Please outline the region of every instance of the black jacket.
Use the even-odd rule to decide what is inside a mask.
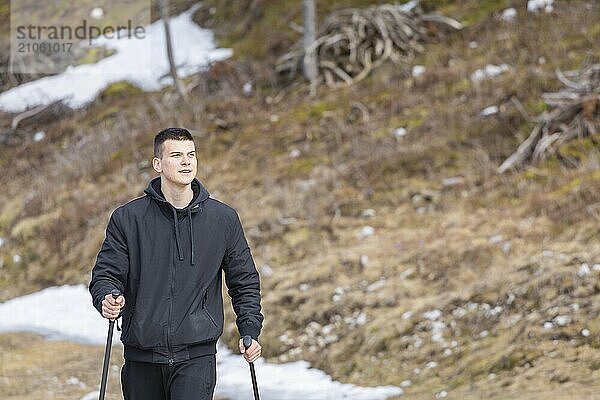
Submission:
[[[123,322],[121,340],[124,344],[125,359],[159,363],[171,363],[216,352],[216,342],[223,330],[222,270],[237,318],[236,323],[241,336],[249,335],[257,340],[262,326],[263,317],[261,313],[259,277],[238,216],[234,209],[210,197],[208,192],[196,178],[192,183],[194,198],[185,209],[177,209],[167,202],[161,191],[159,177],[151,181],[145,191],[145,196],[133,200],[115,210],[111,216],[106,231],[106,237],[97,258],[89,287],[94,307],[101,312],[102,299],[114,289],[119,289],[126,299],[122,312]]]

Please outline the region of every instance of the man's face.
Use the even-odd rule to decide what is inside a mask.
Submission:
[[[170,183],[178,185],[185,186],[191,183],[196,175],[197,171],[197,162],[194,142],[187,140],[166,140],[163,144],[163,150],[161,159],[155,157],[153,160],[153,166],[156,171],[161,174],[162,179]]]

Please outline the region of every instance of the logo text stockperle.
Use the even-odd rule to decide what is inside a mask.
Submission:
[[[100,27],[95,25],[88,24],[87,20],[83,20],[81,25],[75,26],[56,26],[52,25],[48,26],[32,25],[21,25],[16,27],[17,34],[16,39],[21,40],[73,40],[73,38],[83,40],[87,39],[91,46],[93,40],[102,36],[108,39],[134,39],[145,39],[145,27],[139,25],[134,27],[131,20],[127,20],[127,25],[113,27],[113,26]]]

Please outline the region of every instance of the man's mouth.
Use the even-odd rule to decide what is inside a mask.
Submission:
[[[187,169],[183,170],[178,171],[181,173],[191,173],[191,170]]]

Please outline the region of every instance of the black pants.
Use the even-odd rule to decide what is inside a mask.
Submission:
[[[172,365],[147,363],[131,361],[126,360],[121,372],[121,380],[124,398],[126,400],[212,400],[216,381],[216,362],[215,355],[208,355],[195,358]]]

